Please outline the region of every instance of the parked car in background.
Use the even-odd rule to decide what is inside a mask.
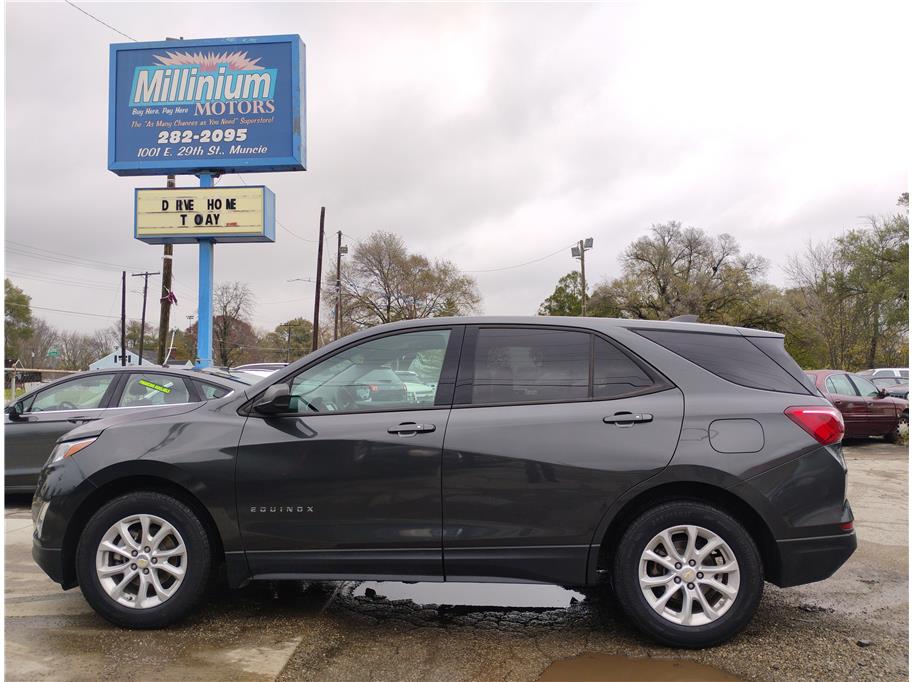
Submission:
[[[858,375],[870,378],[892,377],[899,378],[906,380],[905,383],[908,383],[909,375],[909,368],[876,368],[874,369],[864,370],[857,373]]]
[[[270,375],[276,371],[285,367],[288,363],[279,362],[281,363],[251,363],[234,367],[231,368],[231,371],[241,371],[256,375],[261,377],[265,377]]]
[[[5,450],[5,492],[32,492],[37,482],[39,471],[47,460],[58,438],[78,425],[117,414],[132,413],[144,409],[152,410],[224,397],[247,385],[236,378],[229,379],[195,370],[147,368],[131,366],[78,373],[33,389],[5,408],[4,438]]]
[[[884,390],[878,387],[866,377],[837,370],[814,370],[806,372],[826,398],[842,413],[845,423],[846,437],[882,436],[889,442],[894,442],[899,438],[900,424],[908,424],[909,416],[909,404],[907,400],[888,396]]]
[[[61,439],[45,467],[33,503],[33,556],[49,576],[67,589],[78,585],[96,612],[122,627],[153,628],[175,623],[198,604],[216,570],[235,588],[252,580],[366,580],[532,582],[612,590],[629,620],[663,644],[701,648],[725,641],[748,625],[761,599],[765,579],[783,587],[827,579],[856,549],[853,512],[845,496],[846,468],[841,449],[843,420],[784,349],[782,334],[712,325],[595,318],[476,318],[414,320],[375,327],[326,345],[242,393],[137,421],[118,417],[83,426]],[[414,404],[396,371],[413,371],[437,385],[433,404]]]
[[[432,404],[436,391],[436,385],[422,382],[417,372],[408,370],[397,370],[395,373],[402,381],[406,387],[408,400],[417,404]]]
[[[909,388],[908,379],[904,379],[899,377],[876,377],[871,380],[877,387],[886,391],[888,395],[908,400]]]

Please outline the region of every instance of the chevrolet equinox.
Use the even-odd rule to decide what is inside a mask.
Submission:
[[[765,580],[786,588],[831,576],[857,548],[841,444],[843,420],[784,349],[783,335],[750,329],[692,323],[590,318],[478,318],[431,318],[380,326],[346,337],[225,398],[84,424],[60,438],[42,472],[33,504],[33,557],[64,590],[77,585],[96,612],[121,627],[154,628],[174,623],[197,605],[216,569],[222,566],[231,587],[252,581],[354,580],[531,582],[612,591],[631,623],[657,640],[671,646],[704,647],[723,642],[746,626],[758,605]]]

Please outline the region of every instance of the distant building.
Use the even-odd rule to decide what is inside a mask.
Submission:
[[[119,348],[109,354],[98,359],[89,365],[89,369],[92,370],[115,367],[121,366],[121,352]],[[139,355],[128,349],[126,353],[127,357],[126,366],[135,366],[139,365]],[[142,366],[158,367],[153,356],[144,353]]]

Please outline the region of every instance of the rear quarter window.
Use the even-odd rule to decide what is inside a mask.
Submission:
[[[198,390],[204,401],[221,398],[229,394],[232,390],[219,386],[203,382],[197,381],[195,383]]]
[[[720,377],[736,384],[757,389],[791,393],[814,394],[816,390],[813,384],[784,349],[782,337],[760,337],[749,339],[741,335],[683,331],[644,329],[633,329],[639,334]]]

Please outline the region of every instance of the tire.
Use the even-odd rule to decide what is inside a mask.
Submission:
[[[618,601],[626,614],[639,629],[659,642],[672,647],[701,648],[717,645],[732,638],[748,624],[756,610],[763,592],[763,567],[756,545],[743,526],[728,514],[707,504],[694,501],[677,501],[663,504],[648,510],[631,523],[621,538],[613,563],[613,582]],[[666,558],[660,533],[673,529],[669,539],[677,552]],[[715,550],[709,546],[707,555],[686,554],[687,543],[699,550],[708,546],[710,541],[722,540]],[[641,567],[645,581],[664,581],[668,584],[643,587],[641,583]],[[650,547],[659,560],[653,561],[643,553]],[[694,602],[687,618],[686,599]],[[693,556],[696,565],[689,568],[687,556]],[[693,529],[694,541],[688,542],[689,528]],[[733,597],[726,597],[721,590],[734,593]],[[685,554],[681,562],[673,561],[680,554]],[[712,581],[719,585],[719,592],[711,586]],[[655,606],[648,601],[646,591],[650,594]],[[709,605],[709,611],[704,611],[702,603]],[[667,604],[661,606],[663,595]]]
[[[883,436],[886,443],[897,443],[900,439],[901,435],[900,430],[902,425],[909,426],[909,415],[907,411],[901,414],[894,429]]]
[[[207,532],[194,512],[181,501],[161,493],[141,491],[116,498],[107,503],[92,516],[81,535],[76,554],[76,571],[81,590],[86,600],[98,614],[117,626],[138,629],[150,629],[164,627],[180,620],[194,608],[206,591],[210,575],[211,551]],[[137,543],[146,523],[146,542]],[[140,599],[140,585],[145,585],[145,595]],[[121,530],[124,521],[129,540]]]

